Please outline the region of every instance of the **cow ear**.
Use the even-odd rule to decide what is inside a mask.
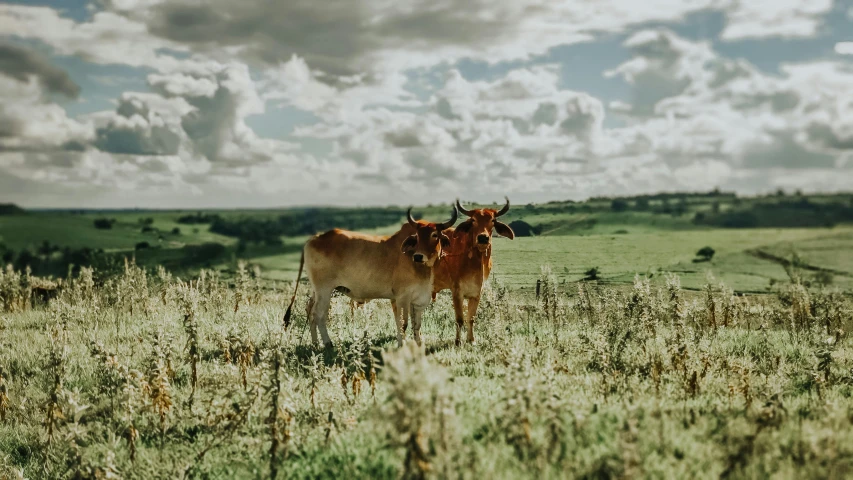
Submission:
[[[403,242],[401,250],[402,252],[407,253],[407,251],[415,248],[417,244],[418,240],[417,235],[411,235]]]
[[[444,233],[440,233],[439,236],[441,244],[443,248],[449,248],[451,243],[450,240]]]
[[[514,233],[512,229],[507,225],[499,221],[495,221],[494,226],[496,232],[500,235],[510,239],[514,239]]]
[[[473,220],[470,219],[458,225],[455,229],[456,232],[469,232],[471,229],[473,225]]]

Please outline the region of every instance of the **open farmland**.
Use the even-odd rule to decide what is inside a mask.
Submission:
[[[719,229],[684,231],[658,231],[647,233],[624,234],[561,235],[517,238],[512,241],[496,237],[494,241],[494,276],[514,289],[530,291],[535,287],[539,265],[550,265],[561,283],[560,288],[572,290],[574,282],[583,279],[587,270],[594,267],[599,269],[602,283],[630,285],[636,274],[656,276],[661,282],[667,272],[678,272],[685,288],[698,289],[707,281],[708,273],[723,281],[739,292],[762,293],[767,291],[771,281],[780,282],[789,278],[779,261],[754,255],[756,250],[766,251],[787,260],[795,252],[801,252],[803,261],[816,267],[837,270],[832,279],[841,287],[853,287],[853,265],[847,252],[853,252],[853,227],[837,227],[832,229],[757,229],[741,230]],[[292,282],[298,269],[299,249],[306,238],[285,239],[289,253],[255,257],[252,262],[260,265],[266,278]],[[712,246],[717,253],[711,262],[692,263],[697,251],[707,245]]]
[[[0,279],[0,479],[11,478],[652,478],[845,478],[853,474],[853,349],[849,335],[853,322],[853,227],[849,224],[735,228],[703,224],[699,213],[729,210],[703,201],[687,203],[683,215],[654,213],[655,202],[642,211],[615,211],[607,201],[519,206],[507,213],[507,222],[524,222],[535,235],[493,240],[494,268],[476,317],[476,344],[454,347],[455,324],[448,292],[441,293],[425,314],[422,347],[409,344],[398,350],[388,302],[376,300],[354,309],[344,296],[333,300],[330,327],[334,349],[312,347],[305,312],[307,290],[300,290],[292,325],[281,324],[308,231],[346,217],[347,210],[311,210],[191,212],[34,212],[0,217],[0,239],[12,264],[20,264],[22,249],[31,249],[32,277],[11,266]],[[396,209],[372,209],[346,220],[371,233],[390,234],[399,226]],[[449,208],[435,205],[418,213],[443,220]],[[60,263],[69,259],[97,260],[96,269]],[[95,219],[114,218],[111,228],[95,229]],[[711,259],[696,258],[703,246],[715,250]],[[59,276],[64,288],[50,291]],[[98,253],[80,257],[77,248]],[[45,291],[59,294],[45,303]]]

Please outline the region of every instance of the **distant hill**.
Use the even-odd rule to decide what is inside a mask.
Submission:
[[[27,212],[20,207],[14,204],[10,203],[0,203],[0,215],[14,215],[23,214]]]

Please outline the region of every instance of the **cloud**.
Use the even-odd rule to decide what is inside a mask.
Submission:
[[[545,65],[514,69],[490,81],[470,81],[457,70],[449,69],[443,84],[429,99],[427,111],[410,112],[387,108],[369,109],[344,120],[327,119],[315,125],[298,128],[296,135],[331,140],[335,145],[330,159],[358,180],[385,190],[399,189],[424,200],[430,191],[474,188],[479,192],[516,192],[536,199],[540,192],[569,191],[578,196],[679,189],[706,189],[712,186],[734,184],[754,192],[772,188],[805,171],[811,181],[850,163],[853,103],[844,86],[853,80],[850,65],[828,62],[782,65],[780,75],[767,75],[747,61],[723,58],[707,43],[687,40],[666,29],[639,31],[625,41],[633,57],[607,73],[612,77],[622,77],[634,86],[635,102],[616,106],[632,121],[621,127],[604,128],[605,110],[600,100],[585,93],[561,88],[557,67]]]
[[[727,24],[721,35],[721,39],[730,41],[751,38],[784,37],[788,38],[797,37],[810,37],[816,34],[822,21],[822,17],[831,11],[833,4],[833,0],[814,0],[807,2],[796,0],[729,0],[726,8],[727,14]]]
[[[53,67],[41,65],[39,72],[45,73],[41,76],[33,74],[25,75],[17,74],[10,76],[4,72],[0,74],[0,150],[9,151],[67,149],[79,149],[80,145],[88,142],[93,137],[92,124],[69,118],[63,108],[57,104],[46,99],[47,88],[54,88],[65,84],[55,82],[58,73]],[[52,80],[45,82],[45,74]]]
[[[853,55],[853,42],[838,42],[835,46],[835,52],[841,55]]]
[[[234,62],[223,64],[211,61],[187,63],[170,72],[150,75],[148,80],[153,89],[167,98],[181,98],[194,108],[182,117],[181,126],[197,152],[212,162],[235,165],[267,161],[276,153],[290,149],[291,145],[285,142],[260,138],[245,123],[246,117],[264,113],[265,105],[258,92],[256,83],[251,79],[247,65]]]
[[[151,35],[144,23],[130,19],[118,13],[103,11],[95,12],[90,21],[79,23],[61,16],[57,10],[47,7],[39,7],[20,5],[0,4],[0,36],[40,41],[50,46],[57,54],[78,56],[92,63],[155,67],[175,63],[174,57],[162,53],[163,48],[178,52],[187,50],[183,46]]]
[[[732,179],[746,171],[784,171],[829,170],[841,164],[853,148],[853,97],[844,86],[853,82],[853,67],[847,64],[829,61],[781,65],[781,75],[767,75],[746,61],[721,58],[708,44],[688,41],[667,30],[651,30],[636,33],[625,44],[631,48],[633,57],[607,74],[621,76],[633,84],[636,103],[620,108],[620,114],[630,114],[636,122],[626,129],[648,139],[651,150],[659,159],[675,171],[694,165],[698,158],[708,162],[724,162],[732,167]],[[627,154],[643,153],[626,149]],[[662,79],[670,79],[670,84],[661,83]]]
[[[0,171],[26,182],[62,182],[79,186],[80,193],[115,200],[119,189],[163,193],[187,203],[219,201],[238,191],[239,202],[320,203],[387,203],[394,198],[417,202],[437,201],[435,195],[463,191],[498,199],[508,194],[536,200],[669,189],[708,188],[708,182],[757,190],[782,183],[815,182],[853,164],[853,101],[849,87],[853,74],[845,58],[783,65],[770,74],[745,60],[721,57],[712,41],[693,41],[661,28],[632,31],[636,26],[679,21],[693,13],[723,12],[725,22],[721,40],[815,37],[833,2],[758,4],[741,0],[654,0],[641,6],[628,0],[487,2],[483,0],[432,3],[355,0],[344,7],[305,0],[198,3],[194,0],[98,0],[105,9],[78,23],[47,7],[0,5],[0,36],[43,42],[57,55],[70,55],[91,63],[142,67],[150,92],[111,93],[116,108],[70,118],[50,94],[79,98],[79,86],[42,56],[13,45],[0,49]],[[629,87],[630,102],[595,96],[560,76],[568,64],[553,47],[597,40],[614,33],[626,35],[627,62],[615,51],[600,91]],[[263,138],[250,127],[259,116],[294,132],[292,137]],[[461,59],[488,64],[488,74],[473,81]],[[292,109],[309,112],[314,125],[293,124]],[[122,91],[106,67],[98,81]],[[154,203],[166,200],[145,194],[138,197]],[[263,125],[263,132],[276,132],[274,123]],[[843,55],[848,48],[840,41],[835,50]],[[95,175],[92,185],[84,186],[85,175]]]
[[[325,121],[311,126],[297,128],[296,136],[332,140],[334,147],[330,159],[360,182],[391,190],[397,189],[425,200],[432,190],[456,190],[466,183],[476,182],[477,188],[497,191],[502,188],[517,190],[514,179],[532,178],[523,188],[529,193],[543,182],[541,168],[578,172],[592,168],[596,151],[608,148],[603,132],[604,108],[599,100],[587,94],[558,88],[559,78],[555,66],[546,65],[513,70],[492,81],[469,81],[456,70],[448,71],[444,83],[429,100],[425,111],[412,112],[386,108],[364,109],[359,116],[340,120]]]
[[[151,108],[146,101],[145,97],[124,94],[115,115],[111,116],[106,125],[97,129],[93,145],[101,151],[122,154],[149,155],[178,155],[182,137],[174,123],[169,124],[157,110]]]
[[[246,65],[233,62],[225,64],[210,60],[190,59],[148,75],[148,83],[155,93],[124,93],[115,112],[100,112],[89,116],[99,124],[93,145],[101,151],[120,154],[158,156],[179,155],[183,157],[197,157],[211,163],[213,169],[234,169],[271,160],[275,155],[292,149],[293,145],[283,141],[259,138],[244,122],[248,116],[264,113],[265,108]]]
[[[43,56],[30,49],[24,48],[13,44],[2,42],[0,46],[0,72],[21,82],[26,83],[30,77],[35,77],[45,91],[61,94],[69,98],[77,98],[80,92],[80,87],[70,77],[67,72],[53,65]]]
[[[151,2],[131,8],[114,6],[113,12],[147,25],[151,33],[171,43],[186,45],[201,53],[216,55],[226,50],[239,53],[243,60],[273,66],[289,61],[294,54],[304,58],[310,66],[330,75],[323,80],[333,85],[341,79],[364,74],[368,76],[456,61],[463,58],[481,59],[491,63],[529,58],[546,53],[550,47],[586,41],[601,33],[622,31],[628,26],[653,21],[675,21],[690,13],[714,6],[714,0],[704,0],[689,3],[676,0],[655,0],[640,10],[629,0],[605,0],[543,3],[537,0],[498,3],[481,0],[465,2],[454,1],[430,4],[408,0],[398,2],[352,1],[344,9],[336,4],[303,0],[284,2],[248,1],[238,4],[223,0],[203,3],[182,0],[170,2]]]

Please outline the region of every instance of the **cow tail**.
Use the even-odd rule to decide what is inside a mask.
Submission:
[[[297,293],[299,283],[302,273],[304,262],[304,247],[300,259],[300,263],[297,277],[295,283],[294,291],[289,305],[285,313],[283,319],[283,323],[286,330],[289,326],[291,321],[292,309]]]

